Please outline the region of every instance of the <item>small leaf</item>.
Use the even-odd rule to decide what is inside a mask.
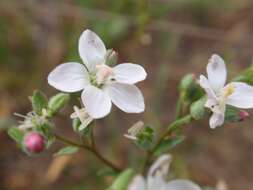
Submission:
[[[14,140],[18,143],[21,144],[23,140],[24,135],[17,127],[13,127],[9,129],[8,130],[8,135]]]
[[[67,102],[69,101],[70,97],[70,95],[65,93],[59,93],[54,96],[50,98],[48,105],[49,110],[48,111],[48,115],[51,117],[57,113],[60,109],[64,107]]]
[[[184,141],[185,137],[183,136],[175,136],[177,137],[166,139],[164,139],[161,143],[156,149],[155,151],[155,155],[157,156],[163,153],[167,152],[173,148],[177,145]]]
[[[42,110],[43,108],[47,108],[48,104],[48,101],[46,95],[42,92],[38,90],[36,90],[33,92],[33,96],[31,98],[32,105],[33,109],[36,113],[40,115],[42,114]]]
[[[59,156],[73,154],[78,152],[79,150],[79,148],[74,146],[69,146],[65,147],[61,149],[56,153],[55,152],[54,156]]]
[[[190,112],[192,116],[195,120],[199,120],[205,117],[206,113],[205,105],[206,101],[206,97],[202,97],[202,98],[196,101],[192,104],[190,108]]]
[[[120,173],[113,183],[112,186],[107,190],[127,190],[128,185],[132,179],[134,175],[134,173],[135,173],[133,169],[127,169]]]

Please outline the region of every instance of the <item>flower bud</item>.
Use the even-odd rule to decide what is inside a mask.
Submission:
[[[239,115],[240,121],[242,121],[246,119],[246,118],[250,116],[250,115],[247,111],[241,110],[240,110]]]
[[[110,66],[112,66],[116,64],[117,64],[118,58],[118,54],[112,49],[108,50],[107,49],[106,56],[106,64]]]
[[[29,132],[29,133],[25,135],[24,141],[24,145],[27,150],[31,153],[35,153],[35,154],[39,153],[43,151],[45,146],[44,137],[40,134],[36,132]]]
[[[51,117],[57,113],[62,107],[64,107],[69,100],[70,99],[70,95],[65,93],[59,93],[54,96],[50,98],[48,105],[49,110],[48,111],[48,116]]]

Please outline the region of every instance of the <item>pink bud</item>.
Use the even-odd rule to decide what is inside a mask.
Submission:
[[[239,113],[240,121],[242,121],[246,118],[249,117],[250,114],[246,111],[242,110],[241,109]]]
[[[44,145],[45,145],[44,141],[44,137],[40,134],[36,132],[29,132],[29,133],[25,135],[24,142],[24,144],[27,150],[32,153],[39,153],[43,151],[44,149]]]

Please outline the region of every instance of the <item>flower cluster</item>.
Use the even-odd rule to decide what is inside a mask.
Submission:
[[[32,110],[26,114],[28,115],[14,114],[24,119],[18,127],[10,128],[8,133],[28,155],[39,154],[49,147],[55,139],[69,145],[63,148],[54,155],[72,154],[76,153],[79,149],[87,150],[94,155],[115,172],[119,174],[109,190],[200,190],[201,188],[196,184],[188,180],[178,179],[169,181],[167,180],[171,159],[171,155],[167,154],[170,150],[183,141],[184,137],[178,129],[183,126],[190,123],[194,120],[199,120],[210,115],[209,124],[212,129],[222,125],[227,121],[232,122],[238,122],[243,120],[250,115],[248,112],[240,109],[246,109],[253,108],[253,86],[237,79],[227,84],[226,85],[227,73],[226,66],[224,60],[219,56],[215,54],[211,57],[207,65],[207,77],[201,74],[198,80],[194,74],[188,74],[182,78],[179,88],[179,98],[176,111],[176,120],[169,124],[161,134],[157,129],[162,127],[148,125],[142,121],[135,123],[127,132],[124,136],[132,141],[136,145],[147,153],[141,167],[136,171],[130,168],[125,170],[108,160],[101,154],[96,146],[93,128],[96,126],[96,120],[107,116],[110,112],[113,104],[126,113],[142,113],[145,109],[143,94],[135,84],[146,79],[147,75],[145,70],[142,66],[131,63],[122,63],[115,66],[117,59],[117,55],[115,51],[111,49],[106,49],[105,45],[98,35],[90,30],[85,30],[81,35],[79,39],[78,50],[83,63],[72,62],[64,63],[56,67],[48,76],[48,83],[56,89],[67,93],[59,93],[48,99],[44,93],[37,91],[30,97],[32,105]],[[73,106],[74,111],[70,116],[73,122],[73,129],[79,136],[82,143],[72,141],[55,133],[53,119],[67,103],[70,98],[69,93],[80,92],[81,106]],[[155,157],[159,157],[150,168],[146,178],[136,173],[146,173],[148,165]],[[253,70],[251,70],[250,78],[253,74]],[[245,80],[245,76],[238,78]]]

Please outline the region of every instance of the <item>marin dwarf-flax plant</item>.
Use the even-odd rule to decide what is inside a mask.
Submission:
[[[250,68],[243,72],[226,84],[227,76],[227,70],[224,60],[217,54],[212,55],[206,66],[207,77],[203,75],[197,77],[193,74],[188,74],[183,77],[179,85],[179,98],[176,110],[176,119],[166,126],[158,128],[146,124],[145,121],[138,121],[130,127],[126,133],[121,135],[134,143],[143,153],[137,156],[144,155],[138,168],[133,168],[129,165],[120,166],[109,160],[98,150],[93,132],[96,125],[96,121],[109,115],[114,105],[125,113],[142,113],[145,109],[144,97],[141,90],[135,85],[148,77],[144,68],[140,65],[132,63],[125,63],[117,64],[117,53],[112,49],[107,49],[98,35],[90,30],[85,30],[80,36],[78,44],[79,53],[82,63],[74,62],[68,62],[59,65],[50,72],[47,79],[49,85],[61,92],[51,97],[47,97],[43,92],[36,89],[30,99],[33,109],[25,115],[15,113],[21,120],[18,126],[9,128],[8,133],[11,138],[15,140],[21,149],[30,156],[38,155],[49,149],[56,140],[66,145],[54,155],[58,156],[69,154],[73,154],[82,149],[95,155],[110,171],[108,175],[113,174],[115,178],[112,184],[104,188],[110,190],[201,190],[201,186],[187,179],[177,179],[168,171],[172,160],[172,155],[168,153],[173,148],[184,140],[183,131],[179,129],[196,121],[210,117],[209,125],[212,130],[229,122],[240,122],[250,115],[245,109],[253,108],[253,87],[249,82],[253,75],[253,70]],[[56,133],[55,126],[53,120],[59,112],[69,101],[71,93],[79,94],[80,105],[73,105],[73,112],[69,117],[72,121],[73,131],[80,137],[75,142]]]

